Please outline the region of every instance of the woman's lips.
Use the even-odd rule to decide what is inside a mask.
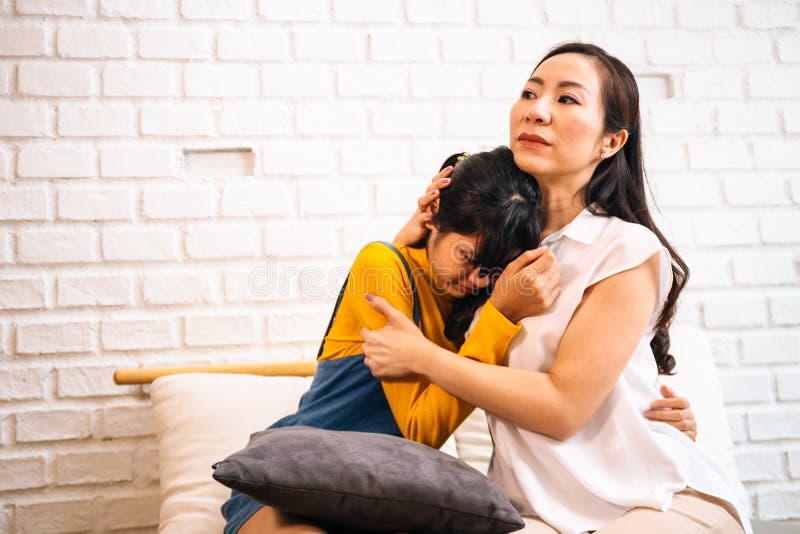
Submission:
[[[547,148],[551,145],[541,137],[537,135],[522,134],[518,136],[517,140],[519,144],[525,147],[539,150]]]

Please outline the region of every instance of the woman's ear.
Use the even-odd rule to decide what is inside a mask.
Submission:
[[[601,158],[607,158],[613,155],[617,152],[622,149],[628,138],[628,134],[627,130],[621,130],[617,132],[603,135],[601,150]]]

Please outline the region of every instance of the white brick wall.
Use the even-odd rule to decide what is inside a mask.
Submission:
[[[390,239],[446,155],[506,144],[507,111],[536,60],[556,42],[581,37],[598,42],[630,64],[643,83],[664,78],[669,95],[642,97],[647,165],[663,227],[695,272],[680,307],[679,320],[704,326],[711,338],[736,449],[737,464],[752,499],[754,514],[765,519],[800,519],[800,176],[800,6],[789,0],[634,1],[416,0],[0,0],[0,383],[0,532],[156,531],[159,469],[149,404],[141,388],[113,385],[114,369],[150,365],[311,358],[330,311],[333,281],[368,239]],[[205,174],[183,171],[185,150],[250,149],[255,175],[242,177],[243,166]],[[309,266],[324,278],[309,288]]]

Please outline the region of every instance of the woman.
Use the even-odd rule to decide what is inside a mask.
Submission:
[[[525,306],[540,271],[524,253],[499,278],[489,302],[511,322],[520,321],[523,329],[508,348],[508,367],[485,365],[477,361],[456,357],[448,350],[431,344],[380,297],[369,303],[387,316],[386,326],[376,331],[363,330],[365,361],[376,377],[389,378],[415,373],[468,402],[486,409],[496,449],[489,474],[524,514],[535,515],[525,532],[706,532],[751,532],[744,510],[738,509],[724,479],[691,441],[668,425],[648,422],[642,414],[653,395],[658,372],[670,372],[676,363],[668,352],[668,327],[689,271],[651,220],[645,197],[637,87],[630,69],[600,48],[583,43],[568,43],[554,49],[537,65],[510,113],[510,144],[517,166],[535,177],[542,191],[544,228],[542,243],[554,251],[561,265],[560,297],[546,314],[529,317]]]

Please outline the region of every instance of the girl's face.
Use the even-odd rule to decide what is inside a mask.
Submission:
[[[525,85],[519,98],[511,108],[510,117],[510,147],[518,166],[539,180],[568,174],[573,175],[588,171],[589,177],[599,162],[603,138],[603,122],[601,82],[598,66],[593,59],[581,54],[567,53],[554,56],[543,62],[533,73]]]
[[[478,251],[478,235],[465,235],[452,232],[442,233],[434,225],[429,224],[430,234],[427,244],[428,258],[436,287],[440,293],[448,294],[456,298],[467,296],[489,284],[491,280],[489,276],[480,276],[480,268],[473,263]]]

